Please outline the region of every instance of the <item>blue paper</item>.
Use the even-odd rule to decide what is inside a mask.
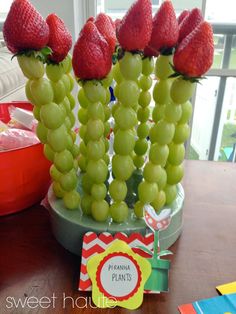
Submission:
[[[234,294],[229,294],[212,298],[203,300],[197,301],[193,303],[194,308],[197,313],[198,314],[223,314],[227,312],[232,314],[236,314],[236,293],[232,293]]]

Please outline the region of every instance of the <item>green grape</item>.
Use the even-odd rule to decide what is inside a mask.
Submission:
[[[62,67],[64,73],[69,73],[71,70],[71,59],[70,55],[66,55],[68,56],[62,60],[60,64]]]
[[[120,83],[119,88],[119,93],[118,98],[121,103],[126,106],[131,106],[131,107],[136,103],[138,102],[139,94],[139,89],[137,83],[133,81],[129,80],[124,80]]]
[[[173,165],[179,165],[183,162],[185,155],[185,149],[184,144],[179,144],[171,143],[169,146],[169,151],[168,162]]]
[[[93,187],[93,182],[87,173],[85,173],[82,177],[82,185],[83,191],[89,194],[91,193],[92,185]]]
[[[107,106],[107,104],[108,106],[111,100],[111,94],[109,89],[106,89],[106,99],[104,104],[103,105]]]
[[[88,121],[88,113],[87,109],[81,107],[78,112],[78,119],[80,123],[85,125]]]
[[[130,154],[133,150],[135,146],[135,139],[132,133],[128,130],[121,130],[119,129],[116,133],[114,139],[114,143],[113,145],[115,153],[121,155],[126,155]]]
[[[105,200],[101,200],[97,201],[97,200],[92,202],[91,211],[92,217],[97,221],[101,222],[106,221],[109,215],[109,205]]]
[[[139,201],[134,205],[134,212],[137,218],[142,218],[143,216],[143,209],[145,205],[143,202]]]
[[[176,143],[180,144],[185,142],[188,138],[190,134],[190,128],[188,124],[178,124],[176,127],[175,133],[174,135],[173,142]]]
[[[137,114],[138,120],[141,122],[145,122],[149,119],[150,113],[150,111],[148,107],[144,108],[139,108]]]
[[[64,174],[60,177],[59,182],[64,191],[70,191],[76,188],[77,182],[77,178],[75,169],[73,168],[68,172]]]
[[[108,168],[106,164],[103,159],[99,159],[101,160],[89,160],[87,166],[87,172],[90,177],[93,181],[94,182],[98,184],[101,183],[105,182],[107,176],[108,170]]]
[[[82,142],[81,140],[79,148],[81,154],[84,154],[82,155],[87,156],[87,148],[83,140]]]
[[[87,108],[90,103],[86,96],[85,95],[84,90],[85,89],[81,88],[78,93],[78,100],[81,107],[86,108]]]
[[[110,124],[108,121],[104,123],[104,137],[108,137],[110,135],[111,129]]]
[[[66,92],[65,87],[62,81],[60,80],[57,82],[52,82],[52,81],[50,82],[53,90],[54,97],[53,99],[55,103],[61,103],[64,99],[66,95]]]
[[[154,59],[152,58],[147,57],[143,59],[142,62],[142,73],[147,76],[148,76],[153,73],[154,67]]]
[[[22,55],[18,55],[17,58],[19,65],[21,69],[25,76],[29,79],[39,79],[43,77],[44,73],[44,64],[38,59],[33,56],[27,57],[29,56]]]
[[[116,85],[113,90],[114,96],[118,99],[119,99],[119,95],[120,85]]]
[[[40,116],[41,120],[47,128],[52,129],[56,129],[60,127],[63,124],[64,120],[64,116],[63,112],[57,104],[52,102],[53,103],[49,103],[46,105],[42,106],[40,112]]]
[[[79,136],[82,138],[80,139],[84,139],[87,131],[87,127],[85,125],[81,125],[79,131]]]
[[[55,153],[54,159],[54,163],[56,167],[60,172],[65,173],[69,171],[73,168],[73,156],[70,151],[66,150],[63,151],[58,153]]]
[[[139,84],[140,88],[144,91],[148,91],[151,87],[152,86],[152,82],[153,82],[151,77],[149,76],[142,75],[139,80]]]
[[[92,103],[88,105],[88,114],[91,119],[98,119],[104,121],[105,119],[104,109],[102,103],[98,102],[96,103]],[[82,109],[81,107],[80,111]]]
[[[63,125],[62,125],[57,129],[53,130],[49,130],[47,136],[47,140],[51,147],[55,152],[59,152],[64,150],[67,147],[68,143],[68,135],[66,127]]]
[[[89,101],[93,103],[100,102],[105,103],[106,99],[106,90],[102,85],[101,83],[97,81],[97,82],[92,81],[88,81],[84,84],[83,88],[84,88],[85,95]]]
[[[110,209],[110,213],[112,218],[114,222],[119,223],[125,222],[126,221],[128,216],[128,212],[129,212],[127,204],[123,201],[121,202],[116,202],[111,205]]]
[[[110,195],[114,201],[115,200],[116,202],[120,202],[124,200],[126,196],[127,192],[127,186],[125,181],[121,181],[116,179],[114,179],[109,186],[109,191]]]
[[[179,121],[181,117],[182,113],[182,109],[181,105],[177,105],[172,103],[170,103],[165,106],[165,118],[168,122],[173,123],[175,123]]]
[[[160,165],[156,165],[149,161],[145,166],[144,169],[143,175],[145,180],[149,182],[158,182],[159,178],[162,174],[162,169]]]
[[[167,144],[169,144],[172,140],[174,136],[175,132],[175,125],[172,123],[168,123],[167,121],[163,120],[161,120],[151,128],[150,133],[150,138],[152,142],[157,142],[162,145]]]
[[[38,107],[34,106],[33,109],[33,114],[35,118],[37,121],[41,121],[40,116],[40,107]]]
[[[70,103],[68,98],[66,96],[63,101],[63,104],[67,114],[68,116],[71,112]]]
[[[93,200],[92,196],[88,194],[84,194],[81,199],[81,208],[84,214],[87,215],[91,215],[91,209]]]
[[[107,88],[112,84],[113,78],[113,74],[111,70],[110,72],[102,81],[102,85],[106,88]]]
[[[134,166],[132,158],[128,155],[127,156],[115,155],[112,159],[112,170],[114,174],[116,179],[124,181],[128,180],[132,174],[134,170]]]
[[[91,193],[92,197],[96,200],[102,200],[106,197],[107,189],[105,184],[103,183],[99,183],[101,184],[95,184],[92,186]]]
[[[77,133],[75,131],[71,130],[70,131],[69,133],[72,139],[73,143],[76,141]]]
[[[71,134],[68,134],[67,141],[67,149],[71,151],[72,152],[73,143],[72,138],[70,135]]]
[[[30,87],[30,86],[32,82],[32,80],[28,80],[25,86],[25,92],[27,99],[31,102],[29,103],[35,104],[35,101],[31,92]]]
[[[67,97],[70,103],[70,108],[72,111],[75,107],[76,103],[74,97],[73,98],[72,94],[67,94]]]
[[[105,152],[109,152],[108,151],[110,147],[110,143],[108,139],[103,138],[103,139],[105,146]]]
[[[167,174],[165,170],[165,169],[160,167],[159,169],[160,175],[159,173],[158,179],[156,183],[157,183],[158,187],[159,190],[163,190],[165,188],[167,181]]]
[[[165,189],[164,190],[166,197],[166,204],[169,205],[175,200],[177,194],[177,190],[176,185],[166,185]]]
[[[134,104],[133,103],[132,107],[135,112],[137,112],[140,106],[139,106],[138,102]]]
[[[138,126],[137,130],[137,134],[140,139],[142,139],[146,138],[149,134],[149,127],[146,123],[142,123]]]
[[[123,77],[128,80],[136,80],[140,75],[142,71],[142,60],[140,55],[138,54],[133,54],[129,52],[125,52],[125,53],[122,59],[119,61],[120,71]]]
[[[47,143],[47,141],[48,129],[40,122],[38,122],[36,129],[36,134],[41,143]]]
[[[54,152],[48,144],[45,144],[44,147],[44,154],[47,159],[52,162],[54,161]]]
[[[70,92],[72,92],[74,88],[75,83],[73,78],[72,75],[68,74],[66,75],[69,77],[70,83]]]
[[[84,155],[80,155],[78,158],[78,165],[81,170],[81,171],[85,172],[87,167],[87,160],[85,156]]]
[[[74,168],[76,171],[77,173],[78,169],[78,163],[77,159],[74,159]],[[76,155],[76,157],[77,157],[77,156]]]
[[[64,73],[63,66],[62,68],[61,64],[48,64],[46,67],[46,74],[49,80],[54,81],[52,82],[56,82],[59,81],[62,77],[62,76]]]
[[[184,173],[183,166],[182,164],[177,166],[169,164],[168,165],[166,168],[167,178],[167,182],[169,185],[173,185],[178,183],[182,180]]]
[[[108,154],[104,154],[103,159],[108,166],[110,163],[110,158]]]
[[[139,200],[143,203],[148,204],[146,203],[151,203],[154,199],[155,198],[157,193],[158,193],[158,187],[156,183],[152,183],[144,181],[143,181],[139,184],[138,189]]]
[[[121,104],[118,102],[116,102],[112,107],[111,112],[112,110],[112,116],[114,116],[116,112],[116,111],[120,106],[121,108]]]
[[[98,120],[94,120],[90,119],[89,120],[87,124],[87,132],[86,132],[88,136],[91,140],[97,140],[103,135],[104,131],[104,125],[102,121],[97,119]]]
[[[182,107],[182,115],[179,121],[179,124],[183,124],[187,123],[190,119],[192,114],[192,105],[190,101],[188,101],[186,102],[181,105]]]
[[[134,156],[133,160],[135,167],[139,169],[142,168],[143,164],[144,166],[145,158],[142,156],[137,155],[135,156]]]
[[[151,162],[155,164],[160,165],[163,167],[165,166],[169,153],[169,149],[167,145],[161,145],[157,143],[153,143],[155,144],[152,144],[149,152],[149,158]]]
[[[51,102],[53,101],[54,96],[52,87],[50,83],[47,79],[43,78],[39,78],[41,79],[31,81],[30,88],[31,93],[33,97],[35,105],[41,106]]]
[[[86,148],[87,152],[87,157],[90,159],[94,160],[98,160],[102,158],[104,158],[103,157],[105,153],[105,145],[103,140],[101,138],[100,140],[94,141],[89,141]]]
[[[148,146],[147,140],[145,139],[138,139],[135,144],[134,152],[138,155],[143,155],[147,152]]]
[[[158,211],[161,209],[162,209],[166,202],[166,196],[164,191],[159,191],[155,198],[152,202],[151,204],[157,212]]]
[[[159,56],[156,61],[155,68],[155,73],[158,78],[162,80],[164,80],[168,78],[168,77],[174,73],[173,68],[172,70],[171,64],[173,64],[173,55],[167,55],[169,56],[163,55],[159,55]]]
[[[153,110],[152,114],[152,118],[155,123],[156,123],[164,118],[165,114],[165,108],[166,106],[164,105],[156,104]]]
[[[71,123],[71,127],[74,127],[76,119],[75,118],[73,111],[71,111],[68,115],[69,118]]]
[[[59,172],[55,166],[56,165],[52,165],[50,168],[50,174],[51,178],[55,181],[59,181],[61,176],[64,175],[60,172]]]
[[[160,80],[159,82],[155,84],[155,86],[153,90],[153,97],[156,103],[163,104],[161,105],[169,103],[170,99],[169,95],[170,91],[170,81],[168,80]]]
[[[63,74],[61,80],[63,83],[65,88],[66,94],[70,92],[71,88],[71,84],[70,79],[68,76],[69,75]]]
[[[118,62],[114,65],[116,66],[113,66],[112,73],[113,76],[115,81],[119,84],[123,79],[122,75],[120,71],[120,66]]]
[[[72,210],[77,209],[79,207],[80,199],[79,193],[75,190],[68,192],[66,192],[63,198],[63,201],[66,208]]]
[[[123,130],[127,130],[132,128],[133,127],[137,124],[137,119],[135,111],[131,108],[129,107],[119,106],[115,112],[114,115],[115,120],[119,128]]]
[[[59,103],[57,104],[60,109],[62,114],[63,114],[64,119],[68,118],[67,117],[67,113],[65,108],[63,104],[64,103]]]
[[[109,120],[110,116],[111,116],[111,111],[110,107],[106,106],[104,106],[105,121]]]
[[[52,183],[54,184],[52,185],[53,191],[56,197],[61,198],[63,198],[65,194],[65,192],[60,185],[60,183],[56,181]]]
[[[68,116],[66,116],[64,123],[64,124],[69,132],[71,129],[71,122]]]
[[[184,80],[183,78],[179,77],[173,81],[170,91],[170,95],[174,103],[179,104],[185,103],[187,101],[192,97],[193,92],[195,88],[196,83],[192,83],[192,82],[188,80]]]
[[[150,104],[151,100],[151,94],[147,91],[141,91],[138,102],[140,106],[144,108],[148,106]]]

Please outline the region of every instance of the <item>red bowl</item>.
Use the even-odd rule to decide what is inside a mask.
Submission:
[[[40,143],[31,146],[14,150],[4,152],[0,152],[0,216],[20,211],[40,201],[46,195],[50,182],[49,170],[51,163],[43,156],[43,145]],[[0,120],[6,123],[10,120],[8,108],[11,105],[21,108],[31,110],[33,109],[32,105],[27,102],[13,102],[11,103],[0,103]]]

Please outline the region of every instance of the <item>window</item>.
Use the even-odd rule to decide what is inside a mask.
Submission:
[[[3,23],[5,19],[10,8],[11,4],[13,0],[3,0],[5,1],[0,1],[0,23]]]

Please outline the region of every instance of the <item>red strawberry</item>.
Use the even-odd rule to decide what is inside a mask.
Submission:
[[[195,28],[180,44],[175,52],[173,61],[176,71],[186,76],[191,77],[199,77],[208,71],[212,64],[213,60],[214,52],[214,48],[213,33],[211,25],[207,22],[204,21]]]
[[[87,22],[83,28],[77,41],[74,47],[72,62],[74,72],[76,77],[83,79],[101,79],[107,76],[111,69],[112,63],[110,48],[107,42],[98,30],[95,24],[91,22]]]
[[[47,24],[42,17],[30,3],[28,0],[15,0],[12,4],[9,12],[3,27],[3,33],[6,44],[8,48],[12,53],[16,53],[25,50],[39,50],[46,46],[49,38],[49,29]]]
[[[62,61],[67,55],[72,46],[72,37],[70,33],[66,27],[63,21],[55,14],[51,14],[47,17],[46,21],[49,27],[49,38],[48,45],[52,50],[53,52],[51,56],[49,57],[53,62],[58,63]]]
[[[87,20],[86,22],[92,21],[90,22],[95,22],[95,18],[92,16],[90,16]]]
[[[126,50],[130,51],[139,50],[143,50],[147,45],[150,39],[152,28],[152,8],[150,0],[137,0],[131,7],[126,14],[122,20],[118,29],[118,40],[121,46]]]
[[[187,10],[183,10],[185,11],[182,11],[177,20],[179,25],[180,25],[181,22],[188,16],[189,16],[190,12]]]
[[[153,57],[151,56],[157,57],[159,54],[159,52],[150,46],[149,45],[145,47],[144,52],[144,56],[149,57]]]
[[[179,32],[178,24],[173,6],[172,5],[171,1],[164,1],[160,7],[153,20],[153,28],[150,42],[149,43],[150,46],[159,51],[163,50],[167,48],[171,48],[175,46],[178,40]]]
[[[112,54],[113,53],[115,49],[116,43],[116,36],[114,27],[109,17],[104,13],[100,13],[96,18],[95,23],[96,26],[99,31],[106,40],[108,43],[111,49]]]
[[[180,42],[189,34],[203,21],[203,17],[200,9],[196,8],[190,12],[189,16],[182,20],[182,22],[179,27],[179,39],[178,41]]]

